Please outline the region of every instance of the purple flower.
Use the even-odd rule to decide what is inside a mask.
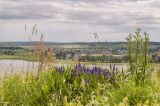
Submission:
[[[110,63],[110,70],[112,70],[112,65]]]
[[[88,79],[84,81],[87,83],[85,84],[88,84],[92,81]]]
[[[103,72],[105,78],[108,79],[108,72],[106,71]]]
[[[118,68],[116,68],[116,75],[118,75]]]
[[[59,69],[59,71],[62,75],[64,71],[62,67]]]
[[[121,74],[124,75],[124,70],[122,66],[122,69]]]
[[[116,66],[115,68],[115,64],[113,67],[113,70],[115,70]]]

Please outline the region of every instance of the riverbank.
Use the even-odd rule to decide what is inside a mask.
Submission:
[[[15,55],[0,55],[0,60],[8,59],[15,60],[21,60],[32,61],[36,60],[34,59],[34,55],[32,54],[17,54]]]

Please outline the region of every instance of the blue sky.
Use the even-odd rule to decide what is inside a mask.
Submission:
[[[149,33],[152,41],[160,41],[160,0],[0,0],[0,37],[1,37],[0,41],[27,41],[28,35],[31,35],[34,24],[37,24],[38,36],[43,33],[45,37],[45,41],[60,42],[77,42],[98,41],[94,37],[93,33],[97,33],[99,36],[99,40],[104,41],[124,41],[128,33],[134,33],[134,32],[138,26],[143,30]],[[27,27],[27,34],[25,34],[25,24]],[[33,38],[34,41],[39,38]]]

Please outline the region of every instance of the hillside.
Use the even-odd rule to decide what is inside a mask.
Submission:
[[[126,48],[126,44],[128,43],[124,42],[81,42],[67,43],[51,42],[44,42],[45,46],[47,47],[51,47],[51,46],[55,48],[95,48],[95,46],[99,46],[109,48],[115,49],[120,48]],[[0,42],[0,47],[32,47],[36,46],[38,42],[34,41],[32,42]],[[150,42],[150,49],[156,49],[156,48],[160,47],[160,42]]]

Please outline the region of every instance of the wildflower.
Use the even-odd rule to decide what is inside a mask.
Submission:
[[[64,96],[63,101],[63,106],[68,106],[68,103],[67,96]]]
[[[81,102],[78,100],[77,106],[82,106]]]
[[[116,68],[116,75],[118,75],[118,68]]]
[[[107,79],[108,77],[108,72],[106,71],[103,72],[105,78]]]
[[[144,104],[145,106],[149,106],[149,100],[146,100]]]
[[[53,64],[54,62],[54,50],[55,49],[51,48],[49,50],[49,63]]]
[[[123,99],[123,103],[126,105],[124,106],[127,106],[129,105],[128,98],[128,97],[126,97]]]
[[[110,70],[112,70],[112,65],[110,63]]]
[[[88,84],[92,81],[88,79],[84,81],[86,82],[84,83]]]
[[[35,61],[38,61],[38,48],[36,46],[34,51],[35,53]]]
[[[71,102],[70,101],[69,106],[74,106],[74,104],[75,103]]]
[[[119,106],[125,106],[125,104],[124,103],[120,103],[120,104],[117,105]]]
[[[55,106],[51,103],[49,103],[49,106]]]
[[[113,65],[113,69],[112,70],[114,71],[116,67],[117,66]]]
[[[124,75],[124,71],[122,66],[121,76],[122,75]]]

